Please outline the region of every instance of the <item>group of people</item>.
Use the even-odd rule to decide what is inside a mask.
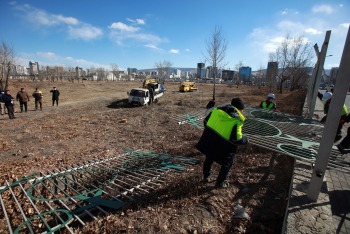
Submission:
[[[224,188],[230,186],[226,180],[233,163],[238,145],[244,145],[248,143],[248,139],[242,135],[242,130],[243,124],[246,118],[243,116],[244,104],[240,98],[234,98],[229,105],[216,108],[209,113],[204,120],[205,129],[199,141],[196,146],[197,149],[206,156],[203,167],[203,172],[204,178],[202,182],[207,184],[210,180],[210,171],[214,162],[218,163],[221,167],[219,174],[216,180],[215,188]],[[350,116],[345,105],[344,104],[336,136],[334,141],[337,142],[342,138],[341,134],[341,130],[345,122],[350,122]],[[333,88],[331,91],[324,94],[319,93],[318,95],[323,103],[325,117],[321,119],[321,122],[325,122],[328,112],[332,96]],[[259,108],[266,109],[277,112],[276,105],[274,101],[275,97],[274,93],[270,93],[265,101],[261,102]],[[342,154],[350,147],[350,126],[348,129],[347,135],[337,147]],[[207,109],[212,109],[215,105],[215,98],[207,104]]]
[[[5,90],[0,89],[0,103],[1,115],[8,113],[10,119],[15,119],[14,112],[15,98],[11,97],[10,90]],[[21,91],[18,92],[16,96],[16,101],[19,101],[20,107],[20,113],[24,112],[23,111],[27,112],[28,108],[28,107],[27,103],[30,101],[30,97],[23,87],[22,89],[21,87]],[[41,91],[37,88],[36,89],[33,93],[32,96],[35,100],[35,111],[38,110],[39,106],[41,111],[43,107],[42,101],[43,95]],[[54,102],[58,107],[58,102],[60,94],[56,87],[52,87],[54,88],[50,91],[52,94],[52,106],[54,106]]]

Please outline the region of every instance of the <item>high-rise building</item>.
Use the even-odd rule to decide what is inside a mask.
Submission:
[[[77,65],[75,69],[76,71],[76,75],[75,73],[76,77],[81,77],[83,73],[83,68],[78,66]]]
[[[222,73],[222,79],[225,81],[229,80],[233,80],[235,71],[231,70],[223,70]]]
[[[38,75],[39,71],[39,66],[38,62],[30,61],[29,64],[30,71],[30,75]]]
[[[207,77],[205,75],[205,64],[203,63],[197,63],[197,78]],[[202,75],[203,73],[204,70],[204,76]]]
[[[137,69],[135,68],[129,68],[131,67],[127,68],[127,69],[129,76],[132,72],[133,73],[137,74]]]
[[[251,81],[251,67],[241,67],[239,68],[240,80],[243,81]]]
[[[278,62],[268,62],[266,78],[267,78],[267,81],[272,81],[272,82],[276,81],[276,79],[278,68]]]
[[[173,77],[177,78],[181,78],[181,70],[177,69],[173,69],[175,70],[172,72]]]

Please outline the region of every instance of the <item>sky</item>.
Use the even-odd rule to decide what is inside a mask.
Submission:
[[[166,60],[172,61],[174,67],[196,68],[198,62],[205,62],[203,54],[206,50],[205,40],[210,38],[211,32],[217,24],[221,26],[229,42],[226,56],[227,68],[233,69],[239,61],[243,61],[245,66],[249,66],[254,70],[267,66],[268,54],[276,49],[285,35],[289,32],[293,37],[302,36],[313,46],[316,42],[321,49],[327,30],[332,30],[327,56],[324,68],[328,69],[339,66],[350,22],[350,0],[332,1],[294,0],[290,1],[269,1],[253,0],[249,1],[227,0],[209,1],[181,0],[173,1],[159,0],[119,1],[115,0],[93,1],[60,0],[12,1],[0,0],[0,38],[15,47],[17,63],[28,67],[29,61],[37,61],[41,65],[81,66],[86,69],[92,66],[110,69],[110,63],[116,63],[121,70],[130,67],[141,69],[155,68],[155,62]]]

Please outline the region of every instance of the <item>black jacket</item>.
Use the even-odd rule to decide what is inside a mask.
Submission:
[[[49,92],[52,92],[52,100],[59,100],[59,96],[60,94],[58,90],[52,90]]]
[[[0,103],[4,103],[3,99],[2,101],[2,96],[5,94],[0,93]]]
[[[11,95],[3,94],[2,99],[4,103],[5,101],[5,106],[14,106],[14,105],[11,100],[12,99],[14,99]]]
[[[211,101],[207,104],[206,108],[209,109],[210,109],[215,106],[215,102]]]
[[[234,126],[232,130],[230,140],[224,138],[216,132],[210,128],[206,126],[206,124],[210,118],[211,112],[204,120],[205,129],[199,141],[196,146],[197,149],[208,157],[213,159],[220,164],[224,163],[230,158],[234,156],[238,145],[243,145],[248,143],[247,137],[246,139],[243,135],[241,139],[237,140],[237,125]],[[232,117],[238,119],[240,118],[238,114],[236,109],[230,105],[226,106],[217,108],[224,111]]]

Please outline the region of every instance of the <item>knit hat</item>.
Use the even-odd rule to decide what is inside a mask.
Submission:
[[[243,103],[242,99],[238,98],[233,98],[231,102],[231,105],[235,107],[240,110],[243,110],[244,108],[244,101]]]

